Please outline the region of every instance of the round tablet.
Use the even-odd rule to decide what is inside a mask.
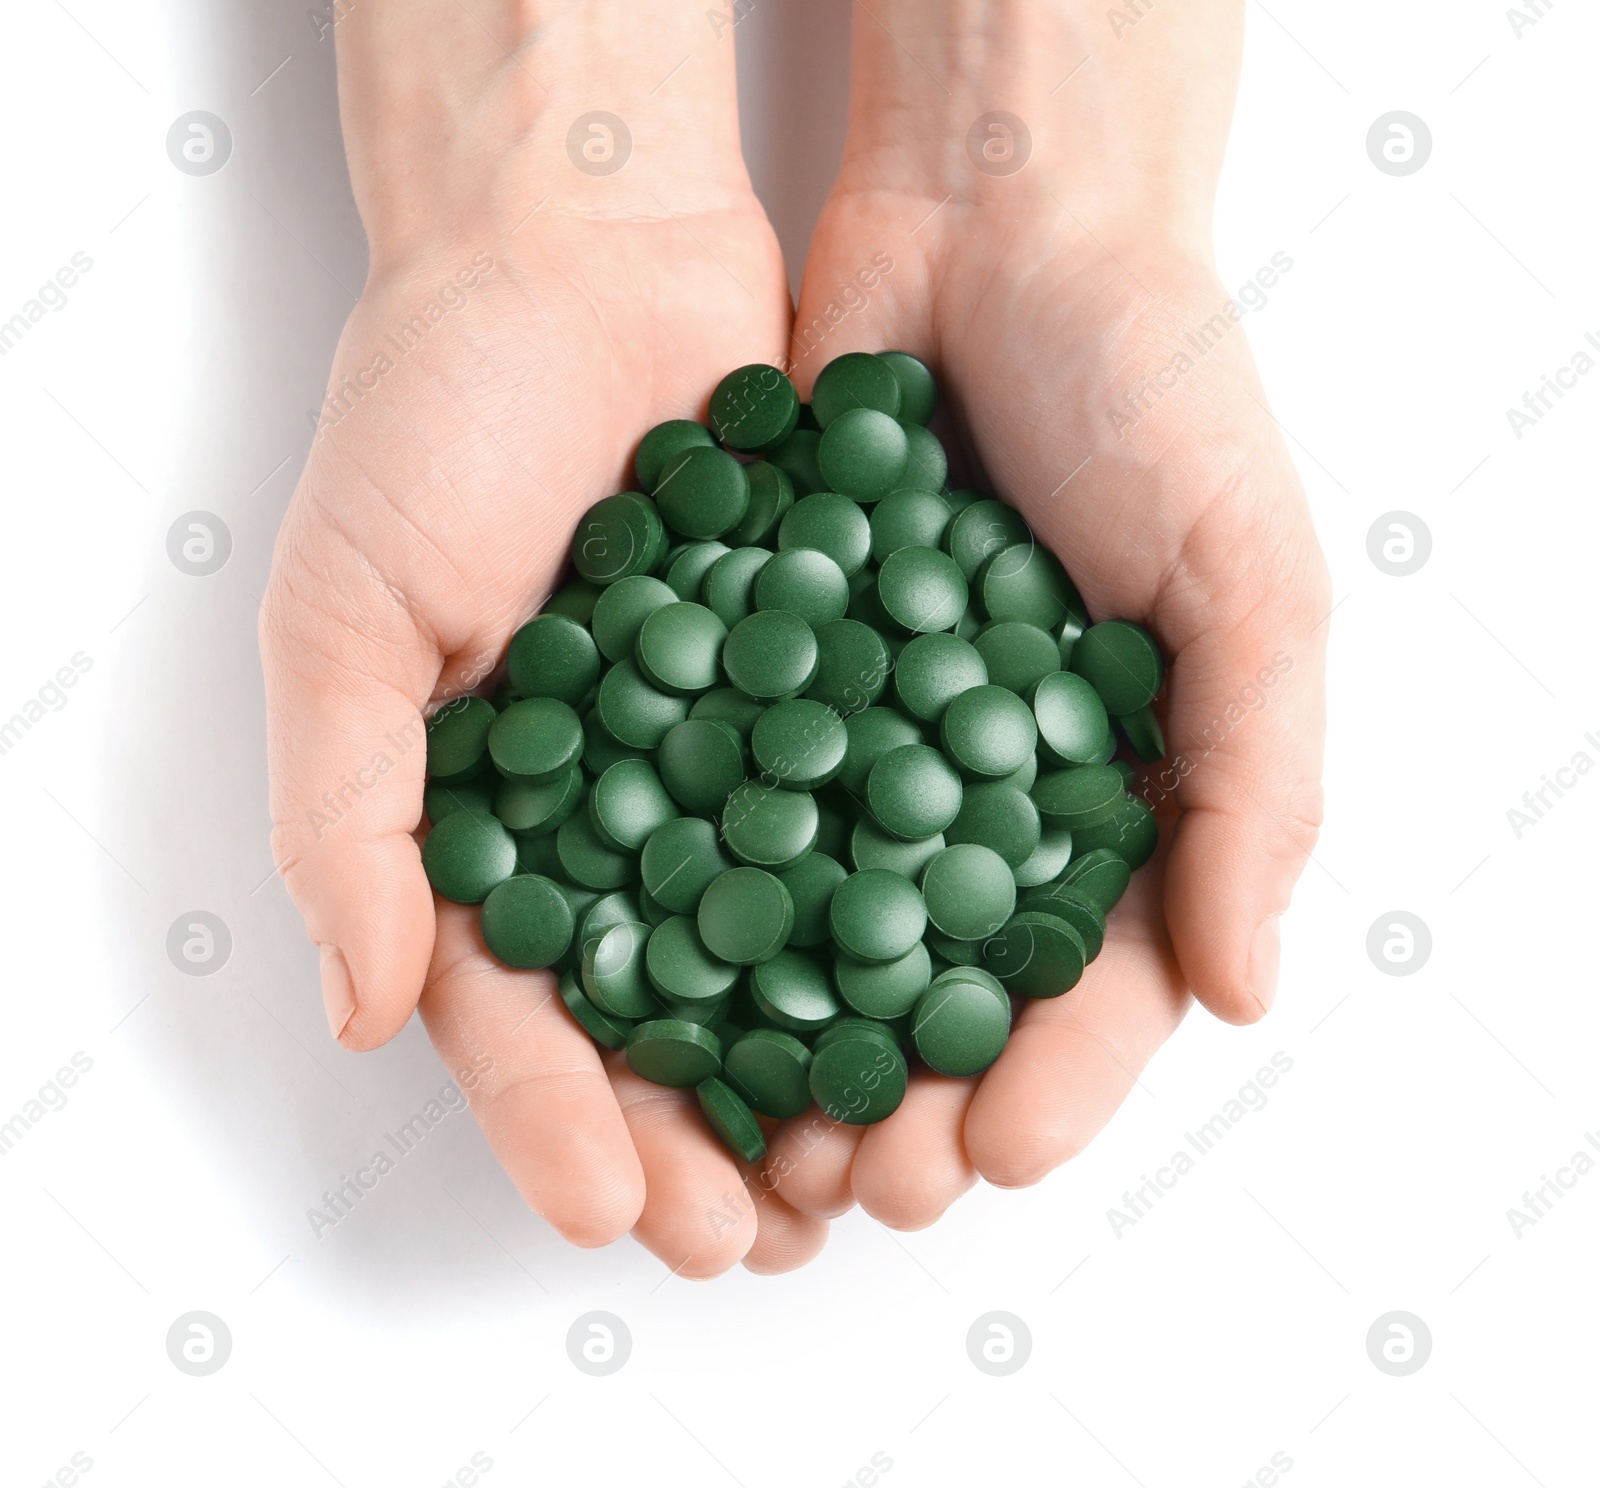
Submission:
[[[1027,696],[1042,678],[1061,669],[1060,655],[1055,641],[1048,631],[1021,621],[990,622],[982,628],[973,640],[973,644],[985,661],[990,682],[1023,696]]]
[[[679,816],[678,808],[648,760],[623,760],[611,766],[596,782],[590,795],[588,806],[591,822],[601,840],[612,848],[625,852],[638,852],[661,825]]]
[[[815,1049],[808,1078],[813,1099],[829,1119],[851,1125],[865,1125],[884,1120],[897,1109],[904,1097],[908,1072],[904,1057],[891,1041],[852,1030]]]
[[[561,777],[581,758],[585,741],[581,721],[570,705],[556,699],[538,698],[514,702],[496,716],[487,734],[488,752],[500,774],[535,785]]]
[[[1130,880],[1131,870],[1127,862],[1109,849],[1101,848],[1075,857],[1061,877],[1061,883],[1077,888],[1108,915],[1125,891]]]
[[[764,782],[796,790],[814,790],[834,778],[843,761],[848,739],[843,720],[830,706],[806,698],[774,703],[757,722],[751,736],[752,755]]]
[[[1084,943],[1087,958],[1091,962],[1102,950],[1106,925],[1106,914],[1090,896],[1081,889],[1068,884],[1057,883],[1024,895],[1019,907],[1027,911],[1036,911],[1051,914],[1063,920],[1075,929]]]
[[[877,359],[893,373],[900,390],[900,401],[897,416],[902,422],[925,425],[932,416],[937,398],[935,381],[931,372],[925,363],[909,353],[901,351],[891,351],[877,354]]]
[[[974,500],[957,513],[947,529],[944,546],[967,580],[973,580],[985,562],[996,554],[1014,545],[1031,543],[1032,534],[1022,516],[1012,507],[991,499]]]
[[[685,544],[671,555],[664,566],[664,580],[680,601],[695,602],[701,596],[705,579],[714,565],[732,550],[729,546],[716,541]]]
[[[640,628],[651,613],[677,601],[677,597],[673,590],[661,580],[645,575],[636,575],[622,580],[602,590],[590,621],[595,645],[606,660],[614,663],[633,656]]]
[[[940,719],[940,737],[945,754],[966,774],[981,779],[997,780],[1013,774],[1033,755],[1038,743],[1038,729],[1032,709],[1012,691],[995,685],[983,685],[966,690],[952,699]]]
[[[1042,832],[1042,821],[1036,804],[1024,791],[1006,781],[970,784],[964,788],[961,811],[945,832],[946,840],[952,844],[976,844],[994,851],[1015,871],[1038,850]]]
[[[1133,869],[1140,867],[1152,857],[1158,842],[1159,830],[1155,815],[1144,801],[1134,796],[1124,796],[1110,817],[1103,822],[1076,831],[1073,835],[1076,850],[1085,854],[1104,848],[1113,851]]]
[[[1056,637],[1062,669],[1070,667],[1070,659],[1077,640],[1088,627],[1087,616],[1069,607],[1068,615],[1052,633]]]
[[[487,753],[489,732],[497,717],[494,707],[484,698],[468,696],[455,699],[439,708],[425,723],[426,764],[429,775],[435,779],[464,775],[481,764]]]
[[[908,546],[938,548],[942,535],[952,516],[948,503],[934,489],[902,489],[890,493],[877,503],[870,517],[872,559],[880,563],[891,553]]]
[[[731,547],[756,545],[771,546],[779,523],[794,503],[796,494],[794,481],[786,471],[767,461],[754,461],[744,467],[750,490],[750,500],[744,519],[723,535]]]
[[[913,721],[887,707],[869,707],[845,718],[847,746],[837,781],[858,798],[864,795],[871,770],[881,756],[892,749],[924,742],[922,732]]]
[[[1040,832],[1038,844],[1030,855],[1012,870],[1020,889],[1047,884],[1056,879],[1068,864],[1074,848],[1073,834],[1068,830],[1052,828]]]
[[[1050,630],[1061,623],[1076,593],[1057,559],[1048,550],[1031,540],[1004,549],[986,562],[976,581],[981,602],[991,621],[1019,620]]]
[[[617,1017],[636,1018],[649,1017],[660,1010],[652,991],[645,969],[645,954],[651,930],[642,922],[628,921],[610,927],[588,940],[582,948],[580,976],[585,992],[601,1010]]]
[[[513,832],[553,832],[584,802],[587,787],[581,768],[574,766],[553,780],[531,785],[520,781],[502,780],[493,796],[493,813]]]
[[[757,577],[773,556],[767,549],[753,546],[735,547],[719,558],[707,572],[702,584],[702,598],[707,606],[729,629],[755,610],[754,588]]]
[[[944,553],[931,548],[903,547],[889,554],[880,567],[877,579],[878,598],[886,613],[901,627],[911,632],[934,632],[950,630],[960,619],[967,603],[968,587],[954,560]]]
[[[587,1034],[603,1047],[614,1050],[620,1049],[625,1045],[632,1026],[627,1020],[619,1019],[603,1012],[588,999],[572,972],[564,972],[559,981],[559,993],[569,1012]]]
[[[866,804],[879,825],[890,834],[908,842],[921,840],[943,832],[955,819],[961,808],[963,788],[959,775],[937,750],[921,744],[898,747],[881,756],[871,769],[866,786]]]
[[[836,946],[855,959],[871,963],[887,962],[905,956],[920,939],[927,925],[927,913],[920,893],[908,879],[887,870],[875,869],[851,873],[835,892],[829,908],[830,929]]]
[[[711,1030],[682,1019],[663,1018],[637,1024],[630,1035],[625,1050],[627,1062],[635,1073],[658,1085],[680,1088],[693,1087],[716,1075],[721,1066],[722,1046]]]
[[[906,432],[893,416],[873,409],[857,408],[840,414],[824,429],[818,451],[818,463],[831,491],[842,493],[859,501],[871,502],[901,486],[909,455],[909,442]]]
[[[718,876],[735,866],[723,851],[715,825],[698,817],[681,817],[660,825],[645,844],[639,861],[642,885],[672,915],[693,915],[705,891]]]
[[[596,707],[584,716],[584,741],[582,764],[591,775],[597,776],[612,764],[623,758],[648,758],[648,752],[625,745],[615,739],[603,725]]]
[[[731,629],[722,650],[722,663],[731,683],[749,696],[761,701],[773,701],[797,695],[810,685],[818,666],[818,647],[813,629],[799,616],[783,610],[766,610],[750,615]]]
[[[817,457],[821,436],[818,430],[800,427],[781,445],[769,453],[769,462],[789,477],[795,496],[802,496],[825,490],[827,484],[822,476]]]
[[[826,944],[829,939],[828,912],[834,892],[847,875],[844,866],[824,852],[814,850],[777,876],[790,895],[793,906],[793,923],[788,942],[792,947],[807,948]]]
[[[618,890],[597,895],[579,915],[575,943],[580,956],[590,943],[616,925],[638,921],[637,896],[631,892]]]
[[[709,718],[691,718],[674,726],[662,739],[657,758],[661,779],[667,791],[682,808],[699,816],[712,816],[719,812],[730,794],[746,777],[744,747],[734,726]]]
[[[874,354],[856,352],[835,358],[819,372],[814,385],[810,405],[819,428],[825,430],[841,415],[851,410],[872,409],[890,416],[899,416],[902,397],[899,377],[895,368]]]
[[[953,700],[965,691],[987,685],[987,673],[982,659],[970,642],[944,631],[915,636],[903,649],[896,665],[894,680],[896,694],[904,710],[925,723],[937,723]]]
[[[689,702],[682,696],[663,692],[646,679],[634,660],[619,661],[606,672],[600,683],[596,704],[599,720],[609,734],[620,743],[633,748],[647,750],[657,748],[672,727],[688,718]]]
[[[696,603],[677,602],[654,611],[645,620],[639,632],[635,655],[641,672],[652,685],[667,693],[692,694],[710,690],[722,681],[720,657],[729,630],[713,611]]]
[[[815,846],[819,822],[818,806],[811,795],[767,785],[758,781],[746,781],[731,793],[724,807],[721,820],[724,842],[733,856],[746,865],[779,871],[793,865]]]
[[[781,1028],[803,1033],[814,1032],[827,1026],[840,1012],[840,1005],[827,973],[819,961],[806,953],[794,950],[784,950],[751,970],[749,985],[752,1000],[762,1014]]]
[[[869,520],[857,502],[844,495],[829,491],[814,494],[799,500],[783,519],[778,530],[779,550],[808,548],[817,550],[832,558],[847,578],[863,567],[871,553],[871,532]]]
[[[983,944],[984,966],[1001,981],[1008,993],[1035,998],[1054,998],[1069,990],[1081,977],[1088,958],[1082,939],[1070,925],[1055,916],[1035,911],[1018,913],[998,934]]]
[[[770,959],[786,946],[794,921],[794,903],[779,877],[760,869],[748,866],[731,869],[712,882],[701,899],[697,913],[698,932],[713,955],[735,966],[753,965]]]
[[[963,941],[948,937],[936,931],[930,931],[925,939],[932,955],[936,958],[935,965],[940,972],[951,967],[978,968],[983,960],[984,941]]]
[[[477,779],[456,784],[432,781],[425,787],[424,808],[430,822],[435,825],[449,815],[462,810],[492,811],[501,790],[515,785],[492,772]],[[531,789],[545,790],[550,787],[536,787]]]
[[[523,969],[542,969],[552,966],[566,953],[575,927],[572,906],[556,883],[540,875],[524,874],[508,878],[496,886],[484,900],[479,926],[488,951],[507,966]]]
[[[1053,828],[1077,832],[1110,819],[1125,796],[1121,775],[1108,765],[1086,765],[1072,769],[1055,771],[1040,777],[1032,791],[1033,799],[1046,823]]]
[[[840,997],[853,1010],[867,1017],[886,1019],[899,1017],[910,1011],[931,981],[932,969],[927,946],[920,941],[904,955],[892,961],[872,964],[841,958],[835,963],[834,973]]]
[[[838,564],[824,552],[812,548],[790,547],[775,554],[762,568],[754,584],[753,595],[756,609],[787,611],[798,615],[814,628],[843,618],[849,603],[849,583]]]
[[[836,861],[843,862],[849,858],[849,837],[851,825],[858,814],[855,804],[839,793],[826,788],[811,795],[818,808],[818,832],[812,850],[822,852]]]
[[[646,950],[645,965],[649,981],[656,991],[675,1005],[701,1007],[720,1003],[734,987],[740,974],[738,968],[715,956],[704,943],[694,920],[686,916],[671,916],[652,929]]]
[[[1153,709],[1147,706],[1135,712],[1118,717],[1116,721],[1134,752],[1142,762],[1153,763],[1165,757],[1166,747],[1162,729]]]
[[[723,1073],[730,1086],[757,1112],[779,1120],[799,1115],[810,1105],[808,1075],[812,1052],[793,1035],[779,1030],[757,1029],[744,1034],[727,1049]]]
[[[575,904],[579,903],[577,896],[591,894],[590,890],[566,884],[564,871],[560,863],[556,834],[552,832],[539,833],[513,833],[516,849],[516,873],[537,873],[551,878],[569,889]]]
[[[726,375],[718,384],[710,400],[710,420],[723,445],[743,451],[763,451],[781,444],[794,430],[798,422],[800,401],[791,380],[778,368],[763,364],[749,364]]]
[[[850,859],[857,870],[880,868],[895,872],[914,881],[931,858],[946,847],[946,838],[941,834],[917,841],[903,841],[886,833],[869,817],[861,817],[853,827],[850,839]]]
[[[943,492],[948,472],[948,458],[943,446],[936,436],[922,426],[901,420],[901,426],[907,438],[907,460],[899,482],[902,487],[937,492]]]
[[[816,627],[818,654],[817,672],[806,692],[806,697],[826,704],[843,716],[867,708],[883,694],[890,669],[889,651],[881,636],[869,626],[853,619],[837,619]]]
[[[691,720],[712,720],[729,724],[747,742],[755,723],[766,706],[734,688],[728,687],[713,690],[697,699],[690,712]]]
[[[1078,638],[1071,652],[1071,669],[1091,683],[1112,715],[1132,714],[1147,706],[1159,692],[1164,673],[1161,655],[1154,639],[1144,628],[1132,622],[1113,620],[1091,626]]]
[[[581,578],[573,578],[552,594],[542,607],[543,613],[562,615],[582,625],[588,625],[591,619],[594,606],[604,589]]]
[[[968,843],[949,846],[930,859],[919,881],[929,923],[945,935],[961,940],[981,940],[997,932],[1014,913],[1016,902],[1016,885],[1009,865],[992,849],[976,844]]]
[[[947,1076],[962,1077],[977,1074],[994,1062],[1005,1046],[1010,1030],[1010,1005],[1006,994],[954,972],[941,976],[920,998],[912,1015],[912,1038],[920,1058],[934,1071]]]
[[[599,679],[601,656],[588,627],[559,614],[542,614],[518,629],[510,642],[507,659],[509,679],[513,690],[522,698],[556,698],[573,706],[582,701]]]
[[[1030,701],[1037,723],[1041,745],[1051,758],[1070,765],[1087,764],[1100,758],[1112,737],[1109,719],[1102,701],[1089,683],[1074,673],[1058,672],[1043,677],[1035,688]]]
[[[701,1082],[696,1088],[698,1103],[709,1127],[733,1156],[750,1163],[757,1162],[765,1156],[767,1149],[764,1135],[749,1106],[729,1085],[714,1077]]]
[[[713,540],[738,525],[747,513],[750,499],[749,481],[740,462],[722,449],[693,446],[672,457],[663,468],[655,496],[661,516],[672,529],[690,540]]]
[[[606,498],[592,507],[578,523],[572,546],[572,563],[580,576],[593,584],[604,586],[633,575],[649,573],[665,551],[666,535],[662,518],[652,500],[638,493],[627,492]]]
[[[598,836],[587,812],[574,813],[555,833],[557,855],[565,877],[581,886],[603,892],[621,888],[637,879],[637,862],[633,854],[616,850]]]
[[[434,825],[423,843],[421,860],[431,886],[443,897],[459,903],[472,904],[482,903],[493,889],[516,871],[517,846],[508,829],[490,813],[460,810]]]
[[[635,460],[635,471],[642,490],[650,492],[655,489],[664,466],[673,457],[692,447],[711,447],[714,442],[710,431],[695,421],[675,418],[656,425],[646,433],[640,443]]]

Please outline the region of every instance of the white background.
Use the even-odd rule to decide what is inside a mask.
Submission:
[[[1593,9],[1562,2],[1517,37],[1501,3],[1250,5],[1247,70],[1220,210],[1219,257],[1231,284],[1285,251],[1295,264],[1248,326],[1306,479],[1335,577],[1327,831],[1286,923],[1282,996],[1270,1020],[1240,1031],[1193,1014],[1093,1149],[1031,1192],[975,1191],[933,1230],[897,1237],[856,1213],[801,1274],[686,1284],[632,1242],[576,1252],[527,1214],[467,1115],[454,1116],[332,1232],[313,1240],[305,1211],[445,1081],[417,1024],[376,1055],[347,1055],[326,1037],[312,949],[270,868],[255,620],[272,536],[306,449],[333,344],[365,266],[336,126],[331,55],[298,2],[7,5],[1,320],[80,250],[94,268],[0,363],[5,532],[0,717],[8,717],[79,651],[93,666],[0,763],[8,940],[0,1121],[81,1050],[93,1068],[0,1159],[1,1481],[32,1486],[84,1452],[90,1483],[439,1485],[483,1452],[499,1479],[827,1487],[887,1454],[889,1483],[1242,1484],[1282,1452],[1289,1484],[1593,1484],[1596,1174],[1518,1236],[1506,1213],[1600,1128],[1593,900],[1600,771],[1516,839],[1506,811],[1600,732],[1593,645],[1596,375],[1517,440],[1505,411],[1597,333]],[[739,29],[751,163],[796,267],[841,140],[847,6],[759,3]],[[1151,1213],[1117,1237],[1106,1214],[1280,1050],[1294,1067]],[[171,120],[199,108],[229,121],[235,156],[216,176],[180,175],[163,148]],[[166,559],[168,525],[196,507],[225,517],[235,548],[221,574],[196,580]],[[597,1308],[625,1319],[634,1351],[621,1373],[594,1380],[568,1363],[567,1328]],[[1385,176],[1366,157],[1368,125],[1394,108],[1427,120],[1434,153],[1417,175]],[[202,908],[231,927],[231,959],[212,977],[181,976],[165,954],[168,926]],[[196,1308],[226,1320],[233,1352],[220,1373],[191,1379],[167,1360],[168,1326]],[[1399,908],[1431,927],[1432,958],[1412,977],[1382,976],[1365,951],[1369,926]],[[992,1379],[967,1360],[971,1322],[997,1308],[1026,1321],[1033,1353],[1019,1373]],[[1394,508],[1419,514],[1433,535],[1431,561],[1400,579],[1368,560],[1367,530]],[[1433,1351],[1421,1371],[1395,1379],[1368,1361],[1368,1327],[1393,1309],[1425,1319]]]

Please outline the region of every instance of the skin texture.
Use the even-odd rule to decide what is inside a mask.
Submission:
[[[1210,265],[1209,216],[1235,82],[1242,7],[1216,0],[1151,10],[1122,36],[1088,5],[885,3],[857,19],[851,135],[843,171],[815,234],[794,340],[779,252],[739,159],[730,38],[708,37],[703,5],[641,5],[625,31],[589,7],[395,0],[351,11],[338,27],[341,101],[353,183],[372,247],[372,276],[340,342],[324,421],[281,531],[262,619],[276,862],[320,952],[330,1027],[346,1048],[376,1048],[418,1008],[447,1068],[483,1072],[468,1093],[486,1135],[528,1204],[575,1244],[602,1245],[630,1231],[681,1276],[793,1269],[821,1249],[830,1219],[856,1203],[897,1229],[928,1225],[980,1176],[1005,1187],[1035,1182],[1091,1140],[1196,996],[1230,1022],[1260,1017],[1276,986],[1276,924],[1318,825],[1326,578],[1296,479],[1237,326],[1158,396],[1150,380],[1228,300]],[[738,1165],[708,1133],[689,1094],[650,1087],[576,1028],[545,975],[501,968],[483,949],[475,911],[434,900],[419,864],[424,711],[483,685],[518,625],[536,611],[559,574],[576,517],[599,497],[628,487],[637,436],[661,418],[704,417],[708,391],[731,366],[789,361],[802,392],[832,356],[894,345],[927,358],[939,371],[951,448],[1065,557],[1093,613],[1143,620],[1172,659],[1168,740],[1192,768],[1149,794],[1177,829],[1113,916],[1105,950],[1070,994],[1025,1008],[1001,1061],[974,1081],[917,1074],[901,1110],[875,1128],[833,1127],[814,1112],[776,1128],[765,1164]],[[598,106],[628,120],[634,153],[615,175],[589,176],[567,156],[567,125]],[[970,120],[998,108],[1028,119],[1034,152],[1015,175],[986,175],[966,153]],[[860,307],[833,325],[827,302],[880,252],[894,261]],[[456,302],[402,358],[387,339],[430,302]],[[1205,730],[1243,696],[1243,719],[1210,748]],[[1279,672],[1258,711],[1246,693],[1264,666]],[[665,85],[666,57],[692,59]],[[380,751],[394,768],[360,775]]]

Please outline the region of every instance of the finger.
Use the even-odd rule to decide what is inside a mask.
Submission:
[[[1113,915],[1105,947],[1075,987],[1060,997],[1026,1005],[999,1060],[985,1073],[967,1114],[964,1132],[967,1153],[986,1182],[1008,1188],[1032,1185],[1084,1149],[1129,1095],[1145,1065],[1177,1026],[1190,1002],[1181,973],[1159,929],[1159,889],[1155,883],[1137,880]]]
[[[595,1044],[561,1005],[549,974],[512,971],[493,961],[481,943],[476,909],[440,902],[438,940],[419,1010],[441,1059],[460,1081],[491,1147],[530,1208],[576,1245],[593,1247],[611,1243],[634,1227],[645,1201],[645,1177]]]
[[[974,1186],[978,1175],[965,1150],[963,1127],[978,1081],[974,1079],[953,1079],[920,1069],[911,1077],[903,1104],[885,1120],[866,1129],[851,1169],[851,1187],[856,1200],[867,1213],[894,1230],[917,1230],[933,1224],[963,1192]]]
[[[739,1262],[751,1249],[758,1233],[755,1206],[738,1167],[707,1126],[693,1092],[658,1086],[631,1072],[620,1054],[607,1058],[607,1070],[645,1175],[645,1201],[633,1231],[635,1238],[680,1276],[696,1279],[718,1276]]]
[[[816,1257],[826,1243],[830,1228],[828,1220],[805,1215],[760,1183],[756,1168],[746,1172],[746,1190],[754,1196],[757,1231],[755,1240],[742,1262],[747,1270],[760,1275],[773,1275],[797,1269]]]
[[[427,750],[421,709],[439,673],[440,656],[400,599],[330,533],[307,541],[304,523],[292,512],[282,535],[258,628],[266,686],[274,861],[320,952],[323,993],[330,1029],[348,1048],[369,1049],[382,1044],[405,1024],[420,994],[434,939],[433,900],[412,834],[419,821]],[[339,549],[327,561],[307,556],[311,542]]]
[[[801,1213],[826,1220],[840,1215],[852,1208],[851,1167],[865,1128],[832,1122],[815,1107],[781,1124],[769,1140],[769,1150],[762,1179]]]

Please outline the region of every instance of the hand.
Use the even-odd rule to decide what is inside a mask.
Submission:
[[[596,1049],[554,996],[552,977],[504,969],[482,947],[475,910],[434,900],[415,842],[424,784],[423,710],[483,685],[516,628],[538,609],[564,565],[577,516],[598,498],[633,485],[631,457],[640,432],[665,417],[702,416],[710,387],[735,365],[781,360],[791,316],[780,253],[738,157],[730,44],[713,46],[700,8],[658,7],[617,47],[604,35],[610,22],[583,14],[550,21],[548,41],[522,49],[508,4],[493,36],[464,9],[400,1],[350,13],[339,25],[341,96],[355,188],[372,247],[371,279],[341,338],[321,428],[280,534],[260,628],[268,697],[274,857],[318,947],[330,1027],[346,1048],[372,1049],[396,1034],[418,1005],[443,1062],[461,1081],[495,1151],[531,1207],[578,1245],[603,1245],[629,1230],[682,1275],[710,1275],[741,1259],[758,1270],[803,1260],[824,1241],[827,1226],[769,1198],[755,1212],[736,1167],[706,1128],[691,1094],[651,1086]],[[566,130],[600,96],[629,118],[633,157],[614,174],[588,175],[568,157]],[[659,85],[660,59],[693,46],[698,90]]]
[[[982,40],[941,30],[944,5],[889,5],[856,31],[857,106],[844,168],[815,233],[796,325],[796,377],[805,393],[820,366],[847,350],[905,349],[929,361],[973,482],[1016,504],[1077,581],[1093,618],[1134,618],[1153,630],[1170,659],[1166,764],[1150,769],[1142,793],[1164,813],[1164,847],[1114,913],[1103,953],[1069,994],[1025,1007],[1000,1061],[976,1080],[915,1074],[902,1108],[870,1129],[799,1118],[773,1140],[767,1182],[806,1214],[837,1215],[855,1202],[897,1229],[927,1226],[980,1175],[997,1186],[1030,1185],[1081,1150],[1108,1120],[1195,996],[1230,1023],[1262,1017],[1275,994],[1279,916],[1314,844],[1320,817],[1326,574],[1298,481],[1209,252],[1210,198],[1227,123],[1237,45],[1231,7],[1204,2],[1177,13],[1153,11],[1114,45],[1099,11],[1084,7],[1079,27],[1012,5],[991,75]],[[992,108],[1023,115],[1033,128],[1032,159],[1012,175],[989,175],[967,157],[966,125]],[[879,250],[894,260],[865,305],[831,329],[825,307]],[[1091,51],[1067,105],[1052,104],[1050,89]]]

